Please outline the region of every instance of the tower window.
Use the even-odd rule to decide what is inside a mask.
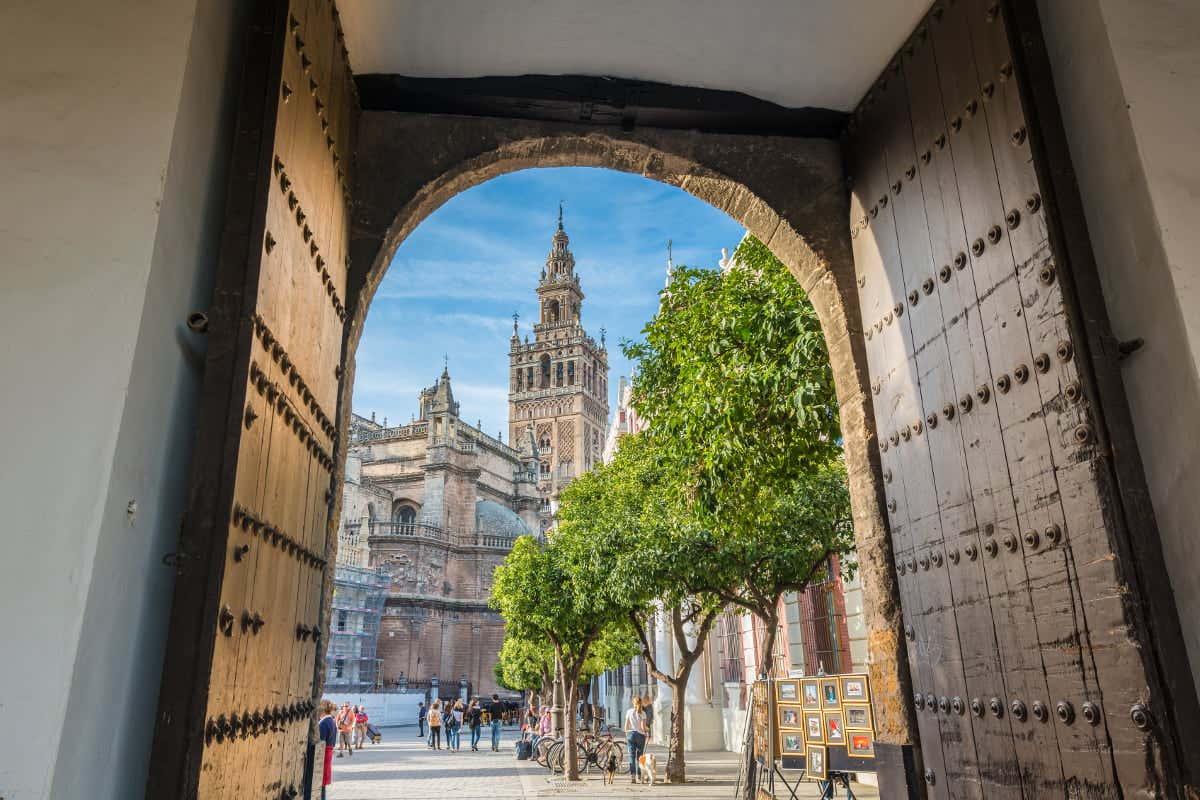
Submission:
[[[555,385],[558,387],[562,387],[564,383],[564,372],[562,363],[558,363],[555,368]]]
[[[551,388],[551,361],[549,355],[543,355],[540,360],[541,376],[540,388]]]
[[[575,385],[575,364],[573,361],[568,364],[567,375],[567,381],[568,385]]]

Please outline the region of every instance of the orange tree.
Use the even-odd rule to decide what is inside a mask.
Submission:
[[[573,710],[577,705],[579,681],[586,671],[598,671],[626,662],[635,652],[623,609],[607,602],[607,595],[599,590],[605,576],[592,574],[571,558],[572,550],[557,545],[557,534],[552,534],[545,544],[528,535],[518,538],[505,560],[496,570],[490,603],[505,618],[506,636],[529,642],[549,642],[556,667],[563,682],[568,720],[564,733],[568,780],[579,780],[579,771]],[[594,656],[601,656],[606,663],[598,663]]]

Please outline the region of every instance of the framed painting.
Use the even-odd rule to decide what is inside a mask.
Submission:
[[[803,711],[802,706],[795,704],[788,704],[780,703],[778,707],[779,709],[779,726],[782,728],[797,729],[802,729],[803,725],[802,715]]]
[[[819,745],[809,745],[806,750],[806,778],[812,779],[827,780],[827,770],[826,747]]]
[[[824,743],[824,722],[821,712],[804,712],[804,728],[806,741],[810,743]]]
[[[847,731],[847,752],[849,756],[863,758],[875,758],[873,742],[873,738],[871,734],[861,732]]]
[[[847,730],[873,732],[873,719],[870,705],[865,703],[846,703],[843,707],[845,725]]]
[[[819,710],[821,707],[820,690],[820,682],[817,680],[801,680],[802,690],[802,704],[805,709],[814,710]]]
[[[825,711],[824,713],[824,727],[825,743],[828,745],[846,745],[846,732],[844,718],[842,712],[831,712]]]
[[[833,678],[821,679],[820,683],[821,691],[821,707],[825,710],[837,710],[840,706],[840,683],[839,678]]]
[[[781,753],[784,755],[805,755],[805,747],[804,738],[801,732],[797,732],[783,731],[780,738],[781,744]]]
[[[864,675],[849,675],[840,677],[841,697],[843,702],[868,702],[869,699],[867,677]]]
[[[780,680],[775,683],[776,687],[777,699],[781,702],[789,702],[793,703],[798,702],[799,694],[798,681],[794,680]]]

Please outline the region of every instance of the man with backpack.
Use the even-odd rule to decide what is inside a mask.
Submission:
[[[499,748],[501,732],[501,725],[506,709],[503,703],[500,702],[498,694],[492,694],[491,701],[487,706],[487,710],[490,716],[491,736],[491,748],[493,752],[499,752]]]

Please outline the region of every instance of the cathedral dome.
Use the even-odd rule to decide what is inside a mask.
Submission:
[[[481,534],[516,538],[517,536],[532,534],[527,525],[515,512],[491,500],[481,499],[476,501],[476,529]]]

